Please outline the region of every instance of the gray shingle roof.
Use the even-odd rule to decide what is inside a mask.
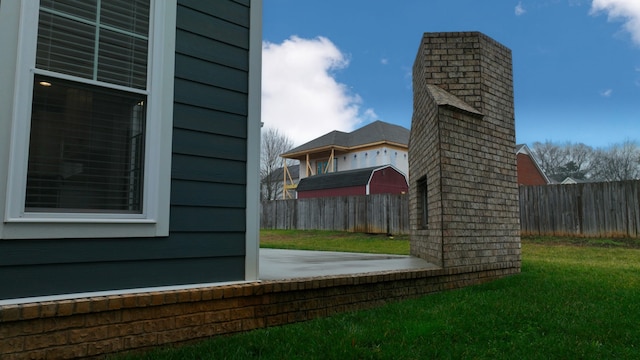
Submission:
[[[297,187],[296,191],[306,191],[326,189],[359,186],[363,186],[368,183],[374,170],[380,169],[386,166],[378,166],[373,167],[337,172],[333,173],[321,174],[301,179]]]
[[[409,141],[409,130],[403,127],[378,120],[361,128],[349,133],[338,131],[333,131],[295,148],[282,155],[292,154],[304,151],[331,146],[335,146],[348,148],[383,141],[407,145]]]

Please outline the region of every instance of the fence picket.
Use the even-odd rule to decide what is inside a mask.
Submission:
[[[640,237],[640,180],[631,181],[592,183],[562,185],[520,186],[521,231],[523,235],[571,235],[593,237]]]

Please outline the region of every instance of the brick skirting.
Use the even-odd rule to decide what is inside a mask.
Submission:
[[[298,322],[345,312],[370,308],[394,301],[421,296],[426,294],[478,284],[520,272],[518,262],[440,269],[401,271],[261,282],[191,289],[98,297],[0,306],[0,356],[3,360],[24,359],[65,359],[81,357],[97,357],[120,352],[142,350],[164,345],[177,344],[209,337]]]

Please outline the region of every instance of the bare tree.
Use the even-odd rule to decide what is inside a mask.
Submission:
[[[606,149],[599,149],[596,153],[594,171],[594,178],[605,181],[616,181],[640,179],[640,149],[635,141],[628,140],[620,144],[616,144]]]
[[[573,162],[577,166],[578,170],[584,174],[583,177],[590,172],[593,159],[594,155],[594,149],[591,147],[582,143],[577,143],[573,144],[569,143],[568,146],[568,153],[569,161]]]
[[[591,175],[594,156],[594,151],[591,147],[581,143],[569,143],[559,144],[548,141],[544,143],[538,142],[534,142],[532,151],[538,162],[547,176],[557,181],[561,181],[567,177],[571,177],[577,179],[585,179]]]
[[[557,173],[559,168],[566,163],[566,153],[559,145],[547,140],[543,143],[539,142],[535,142],[533,145],[532,151],[542,169],[548,177],[553,177],[553,175]]]
[[[293,141],[283,133],[274,128],[268,128],[263,130],[262,136],[260,176],[261,178],[261,196],[262,200],[275,200],[282,190],[283,186],[283,181],[282,170],[284,163],[280,155],[290,150],[293,146]]]

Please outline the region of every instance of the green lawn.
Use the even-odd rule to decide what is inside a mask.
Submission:
[[[372,310],[349,313],[302,323],[258,330],[238,335],[219,337],[190,346],[155,351],[139,358],[146,359],[640,359],[640,250],[605,239],[576,245],[575,241],[559,238],[523,239],[523,265],[521,274],[482,285],[426,296],[418,299],[389,304]],[[351,251],[359,251],[361,241],[384,241],[384,237],[370,237],[360,235],[347,248]],[[322,232],[288,234],[292,237],[323,237]],[[328,243],[339,242],[341,237],[335,233],[325,233]],[[263,233],[263,245],[270,236],[275,234]],[[288,236],[276,234],[281,242]],[[407,239],[395,239],[391,242],[407,242]]]
[[[409,237],[406,235],[402,235],[390,237],[385,235],[378,235],[332,231],[320,231],[310,230],[306,231],[286,230],[261,230],[260,235],[260,247],[265,248],[335,251],[350,252],[373,253],[409,255]]]

